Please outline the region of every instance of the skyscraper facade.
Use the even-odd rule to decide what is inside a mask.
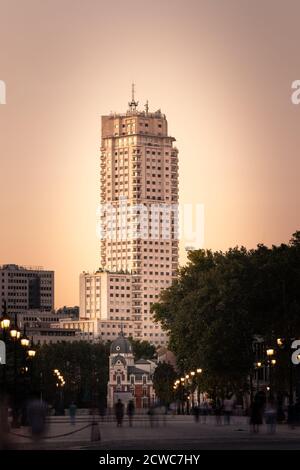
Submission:
[[[131,280],[130,297],[130,315],[134,337],[163,345],[167,340],[159,325],[154,324],[150,306],[158,300],[161,290],[167,288],[176,276],[178,265],[178,151],[174,144],[175,138],[168,135],[168,125],[166,117],[161,111],[150,112],[147,102],[144,111],[138,110],[138,103],[135,99],[133,89],[132,98],[126,113],[102,116],[101,169],[101,200],[100,223],[101,253],[101,269],[105,272],[130,275]],[[111,305],[107,317],[113,320],[118,314]]]

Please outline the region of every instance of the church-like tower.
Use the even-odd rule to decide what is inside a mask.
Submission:
[[[152,379],[154,370],[156,366],[154,362],[142,359],[135,361],[130,341],[125,338],[123,331],[120,334],[111,344],[109,360],[109,378],[107,395],[108,407],[112,408],[119,398],[125,406],[132,400],[136,408],[147,408],[155,403],[155,397]]]

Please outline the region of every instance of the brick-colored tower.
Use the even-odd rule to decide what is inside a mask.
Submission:
[[[168,127],[166,116],[159,111],[149,113],[148,102],[145,106],[145,111],[138,111],[138,102],[135,101],[133,88],[131,101],[127,112],[123,114],[112,114],[102,117],[101,174],[101,218],[100,222],[101,240],[101,265],[103,269],[112,272],[123,272],[132,275],[132,295],[131,316],[134,327],[134,337],[158,344],[165,344],[166,338],[159,325],[153,322],[150,310],[151,304],[158,300],[160,291],[169,286],[176,275],[178,264],[178,216],[177,212],[178,196],[178,151],[173,145],[175,138],[168,135]]]

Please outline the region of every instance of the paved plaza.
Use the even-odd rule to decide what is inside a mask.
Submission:
[[[20,435],[11,434],[10,447],[17,449],[63,449],[82,450],[87,449],[110,450],[131,450],[135,449],[144,450],[158,450],[223,449],[300,449],[300,428],[291,429],[286,424],[278,425],[275,434],[269,434],[265,425],[261,426],[259,434],[252,434],[246,417],[233,417],[230,425],[217,425],[213,416],[207,417],[206,423],[195,422],[193,416],[174,416],[160,417],[151,423],[147,416],[137,417],[134,421],[132,428],[125,418],[122,428],[118,428],[113,419],[101,421],[98,417],[97,422],[102,439],[93,442],[91,438],[91,416],[78,417],[75,425],[70,425],[68,417],[51,417],[47,433],[42,440],[35,444],[28,437],[28,428],[22,428],[11,431]]]

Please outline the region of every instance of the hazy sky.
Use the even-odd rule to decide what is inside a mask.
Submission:
[[[0,78],[7,84],[7,105],[0,105],[0,157],[1,167],[0,204],[0,263],[37,264],[56,271],[56,306],[78,304],[78,275],[83,270],[93,270],[99,266],[99,243],[96,237],[96,209],[99,199],[99,170],[100,116],[111,111],[126,112],[132,80],[136,83],[137,97],[142,105],[149,98],[150,110],[162,109],[167,115],[170,133],[176,137],[180,161],[180,202],[203,203],[205,207],[205,248],[222,249],[238,244],[254,247],[259,241],[269,244],[288,240],[293,232],[300,227],[299,155],[300,143],[300,107],[291,103],[291,82],[300,78],[300,2],[296,0],[222,0],[113,0],[0,0]]]

